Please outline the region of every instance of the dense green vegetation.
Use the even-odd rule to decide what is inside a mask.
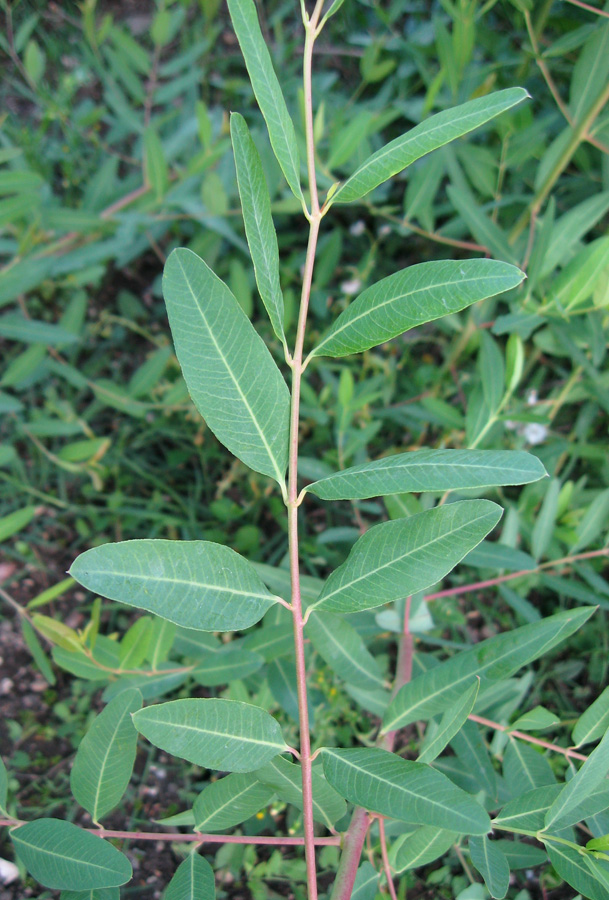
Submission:
[[[9,799],[0,801],[9,819],[57,817],[88,827],[91,819],[67,799],[73,753],[104,703],[121,722],[144,701],[210,695],[263,706],[280,721],[287,743],[296,746],[298,713],[289,615],[276,603],[258,627],[240,636],[192,632],[79,589],[65,573],[79,552],[112,541],[157,538],[224,543],[251,561],[271,591],[289,601],[288,540],[283,499],[270,480],[229,455],[194,408],[175,355],[161,291],[162,265],[176,246],[194,250],[229,286],[277,361],[282,358],[281,328],[273,327],[259,298],[244,230],[228,120],[231,110],[243,113],[260,155],[278,236],[287,346],[293,347],[307,240],[301,211],[272,152],[226,9],[215,0],[183,1],[143,9],[3,6],[0,154],[0,412],[0,572],[2,677],[19,689],[11,648],[18,623],[37,705],[20,709],[3,689],[7,715],[1,727]],[[305,350],[311,351],[356,295],[392,273],[420,262],[490,257],[526,271],[524,284],[451,314],[341,360],[321,356],[308,367],[302,389],[299,471],[304,484],[397,452],[430,449],[529,450],[551,477],[448,485],[463,499],[489,497],[506,509],[500,524],[451,575],[413,596],[408,622],[415,637],[414,676],[423,676],[434,663],[515,626],[548,626],[548,655],[521,654],[477,701],[471,690],[450,698],[471,719],[433,766],[506,820],[514,784],[553,788],[606,731],[609,588],[603,576],[606,524],[609,517],[607,319],[609,295],[609,9],[572,3],[480,0],[375,4],[345,0],[317,40],[313,71],[317,178],[321,197],[387,142],[441,111],[521,84],[532,96],[463,137],[434,151],[352,203],[335,205],[321,227]],[[313,614],[307,652],[313,747],[373,746],[380,719],[399,729],[396,748],[410,759],[434,760],[433,737],[443,730],[442,708],[418,709],[426,694],[387,708],[406,602],[402,597],[380,609],[359,608],[347,629]],[[361,867],[362,899],[373,899],[385,876],[381,848],[387,839],[398,897],[428,887],[445,898],[502,897],[503,857],[514,870],[508,896],[525,900],[568,884],[591,900],[609,896],[603,859],[582,874],[572,847],[546,855],[539,844],[415,832],[393,819],[371,826],[372,862]],[[87,796],[71,771],[76,801],[107,828],[150,831],[164,817],[168,830],[233,831],[247,836],[303,833],[297,783],[280,756],[261,767],[249,818],[209,821],[215,807],[206,791],[229,790],[195,765],[185,767],[141,741],[131,786],[102,802]],[[382,520],[403,521],[446,500],[443,486],[390,495],[372,479],[368,494],[327,485],[307,493],[301,508],[302,597],[310,603],[362,534]],[[304,858],[297,852],[236,844],[202,849],[216,871],[218,896],[306,896]],[[268,2],[261,23],[295,126],[302,159],[306,154],[301,66],[303,31],[292,4]],[[604,853],[609,825],[603,764],[577,832],[555,811],[564,839]],[[156,875],[146,870],[120,896],[146,896],[165,887],[187,845],[175,840]],[[146,783],[156,765],[177,785],[167,803],[145,801]],[[339,851],[332,843],[318,851],[321,890],[331,885]],[[321,822],[347,829],[344,800],[330,795]],[[573,633],[561,644],[550,635],[554,614],[572,609]],[[340,749],[322,753],[323,770],[335,788],[340,782]],[[14,897],[39,890],[24,869]],[[128,781],[137,744],[126,727]],[[407,703],[435,722],[423,727]],[[47,759],[36,746],[42,738],[54,749]]]

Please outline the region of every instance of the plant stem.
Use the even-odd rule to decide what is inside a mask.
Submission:
[[[360,807],[355,807],[349,827],[344,837],[343,849],[336,877],[329,900],[350,900],[369,823],[369,817],[367,811]],[[402,686],[410,680],[412,671],[413,640],[409,625],[411,601],[409,596],[405,603],[403,629],[399,644],[395,678],[392,696],[396,694]],[[379,736],[377,743],[381,748],[392,752],[394,747],[396,731]]]
[[[324,0],[318,0],[311,18],[305,21],[306,34],[303,67],[307,161],[310,194],[309,235],[304,271],[299,315],[292,364],[292,381],[288,476],[288,535],[291,584],[291,604],[293,620],[299,717],[301,773],[302,777],[304,839],[309,900],[317,900],[317,882],[312,792],[312,768],[304,640],[304,624],[300,584],[298,524],[298,453],[301,381],[303,370],[303,349],[317,243],[321,218],[316,180],[312,96],[312,58],[317,26]]]
[[[110,838],[130,840],[145,840],[199,843],[197,844],[209,843],[282,846],[301,846],[304,842],[304,837],[245,836],[241,835],[206,834],[198,833],[185,834],[178,832],[118,831],[99,828],[84,830],[103,838]],[[340,836],[330,836],[321,838],[315,838],[316,846],[332,846],[340,843]],[[16,827],[27,823],[23,821],[14,819],[0,819],[0,827]]]

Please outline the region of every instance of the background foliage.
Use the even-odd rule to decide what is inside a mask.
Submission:
[[[245,242],[229,137],[229,111],[244,112],[262,157],[278,231],[288,336],[293,335],[295,298],[306,247],[296,204],[271,153],[224,7],[214,0],[137,6],[3,4],[0,158],[0,335],[3,351],[0,385],[2,591],[29,609],[18,616],[42,701],[30,710],[8,705],[2,733],[12,759],[11,798],[34,815],[57,815],[66,795],[69,764],[103,686],[108,700],[126,679],[154,696],[193,693],[192,677],[204,690],[284,711],[287,728],[296,714],[287,636],[280,610],[274,623],[275,648],[261,647],[255,632],[222,648],[213,638],[199,647],[152,616],[135,621],[124,608],[76,591],[63,574],[77,551],[112,540],[153,537],[212,540],[227,544],[260,565],[283,566],[287,543],[280,506],[266,479],[231,461],[191,405],[171,345],[159,284],[163,261],[174,246],[189,246],[224,278],[274,353],[280,347],[258,301]],[[551,739],[567,747],[571,726],[606,684],[608,591],[600,562],[583,560],[561,568],[535,566],[602,546],[608,514],[606,312],[609,293],[609,118],[609,18],[564,2],[396,2],[347,2],[330,21],[315,62],[316,126],[322,189],[351,173],[374,149],[433,112],[504,87],[525,85],[533,99],[462,140],[435,152],[355,205],[338,207],[321,242],[311,307],[312,338],[323,331],[361,288],[414,261],[486,255],[521,265],[529,275],[524,289],[427,326],[342,364],[320,360],[304,393],[302,475],[310,480],[398,449],[432,447],[532,448],[552,477],[526,487],[492,492],[506,509],[498,543],[476,550],[445,587],[485,580],[513,571],[532,571],[516,581],[419,606],[413,619],[425,653],[462,647],[507,628],[574,606],[600,606],[591,622],[531,672],[514,677],[486,716],[506,723],[541,704],[557,718]],[[399,608],[362,614],[353,624],[376,658],[365,685],[344,684],[342,664],[317,641],[313,657],[316,744],[345,746],[355,731],[370,736],[393,652]],[[362,529],[380,519],[413,515],[439,499],[424,493],[328,506],[308,498],[303,553],[307,576],[320,579],[343,560]],[[299,50],[303,38],[291,3],[264,4],[264,28],[302,142]],[[246,877],[251,892],[303,879],[302,861],[228,846],[219,852],[229,885]],[[472,891],[459,847],[402,880],[467,900]],[[114,821],[147,822],[152,807],[144,792],[155,752],[150,748]],[[157,818],[190,808],[206,776],[194,767],[169,803],[151,811]],[[509,892],[558,888],[560,867],[536,869],[531,857]],[[504,735],[497,731],[480,762],[492,783],[501,762],[522,775]],[[276,800],[262,818],[247,821],[245,828],[298,827],[298,810]],[[12,612],[7,604],[3,676],[14,682]],[[100,673],[99,663],[111,670],[150,667],[155,678]],[[221,676],[203,670],[210,650],[226,654]],[[539,756],[546,773],[565,774],[561,756]],[[54,750],[46,759],[36,750],[41,734]],[[455,747],[461,785],[467,784],[467,766]]]

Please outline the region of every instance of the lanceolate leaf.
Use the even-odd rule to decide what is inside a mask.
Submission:
[[[212,698],[208,699],[185,699],[172,701],[143,709],[133,715],[134,726],[152,743],[167,752],[207,768],[231,772],[251,772],[286,750],[279,725],[276,720],[261,708],[243,702]]]
[[[508,889],[510,872],[508,862],[501,850],[485,836],[478,836],[469,838],[469,846],[471,858],[474,865],[483,877],[490,894],[497,900],[501,900],[506,894]]]
[[[80,555],[69,570],[75,579],[94,592],[129,605],[145,609],[186,628],[208,631],[226,631],[243,629],[255,624],[276,601],[266,588],[251,565],[234,551],[222,545],[204,541],[183,542],[163,540],[142,539],[95,547]]]
[[[490,821],[486,812],[470,795],[458,788],[444,775],[425,765],[405,760],[384,750],[367,748],[347,750],[324,748],[322,754],[324,769],[328,781],[346,799],[373,812],[414,824],[433,825],[460,833],[483,834],[490,830]]]
[[[606,874],[602,873],[602,880],[596,877],[593,867],[596,861],[583,855],[573,847],[558,844],[548,841],[546,847],[549,859],[556,872],[573,888],[580,894],[591,900],[609,900],[609,891],[606,885]]]
[[[334,194],[332,202],[351,202],[364,196],[380,184],[405,168],[424,155],[471,131],[520,102],[529,95],[523,88],[512,88],[488,95],[436,114],[380,149],[361,165],[356,171]]]
[[[431,717],[445,710],[457,701],[475,676],[480,677],[481,681],[501,680],[510,676],[523,666],[538,658],[579,629],[594,611],[586,608],[562,612],[547,618],[486,640],[468,650],[460,652],[440,665],[432,668],[402,687],[388,708],[383,723],[383,731],[391,731],[413,722]]]
[[[291,803],[300,809],[303,809],[302,792],[302,774],[300,766],[277,756],[263,767],[254,773],[260,781],[273,788],[282,800]],[[332,829],[335,823],[345,815],[346,805],[343,799],[318,772],[312,771],[313,815],[315,820],[325,825],[328,829]]]
[[[279,257],[277,237],[271,213],[270,197],[259,154],[250,134],[244,118],[239,113],[232,113],[230,123],[238,184],[247,238],[260,294],[271,321],[275,333],[280,340],[285,341],[283,322],[284,318],[284,301],[279,279]]]
[[[458,839],[458,834],[438,827],[428,826],[423,826],[401,840],[392,849],[392,868],[398,873],[425,865],[444,855],[447,851]]]
[[[473,708],[479,689],[479,682],[476,678],[471,685],[455,703],[444,713],[436,731],[432,733],[431,738],[426,740],[417,760],[422,763],[432,763],[464,725]]]
[[[72,769],[70,779],[72,793],[79,804],[85,808],[95,823],[118,804],[129,783],[136,755],[137,733],[131,721],[131,714],[142,707],[142,694],[136,689],[130,689],[116,696],[95,720],[79,746]]]
[[[546,474],[544,467],[537,457],[520,451],[466,450],[426,450],[398,454],[349,468],[326,477],[307,486],[306,490],[325,500],[354,499],[363,499],[397,493],[457,490],[501,485],[524,484],[538,480]]]
[[[609,770],[609,729],[601,741],[576,774],[565,786],[548,811],[545,818],[545,829],[549,829],[557,820],[565,817],[569,812],[580,804],[605,778]]]
[[[201,832],[223,831],[243,822],[268,805],[274,795],[273,789],[257,780],[249,773],[241,774],[235,773],[222,778],[206,787],[195,801],[193,809],[195,820],[195,830]]]
[[[361,637],[351,624],[343,618],[325,612],[321,615],[313,613],[307,623],[306,634],[311,640],[313,647],[340,678],[353,685],[366,689],[378,689],[384,687],[384,679],[377,662],[366,647]]]
[[[372,528],[357,541],[345,563],[330,575],[318,599],[309,607],[338,612],[349,613],[378,606],[425,589],[441,579],[492,530],[499,520],[502,510],[495,504],[484,500],[453,503],[422,512],[409,518],[383,523]]]
[[[215,686],[227,684],[236,679],[244,678],[261,668],[264,663],[263,657],[259,654],[246,649],[240,643],[234,647],[228,644],[216,651],[206,654],[204,659],[197,664],[196,668],[192,671],[192,675],[198,683],[207,686]]]
[[[561,791],[562,786],[556,785],[546,785],[546,786],[527,791],[520,796],[505,805],[493,822],[498,829],[530,831],[536,832],[543,827],[544,818],[547,811]]]
[[[486,259],[448,260],[421,263],[407,268],[385,278],[363,291],[339,316],[328,332],[311,352],[310,357],[322,356],[341,357],[360,352],[391,339],[414,327],[459,311],[478,301],[516,287],[526,277],[517,267],[504,262]]]
[[[131,865],[125,856],[108,842],[65,821],[49,818],[43,818],[28,823],[10,832],[16,851],[30,874],[45,887],[58,890],[84,891],[96,888],[113,887],[127,883],[132,875]]]
[[[228,0],[229,13],[242,51],[250,79],[258,104],[266,122],[272,147],[290,188],[299,201],[303,198],[300,182],[300,163],[298,147],[295,131],[265,42],[261,32],[254,0]]]
[[[576,746],[581,746],[592,741],[598,740],[605,732],[609,727],[609,686],[602,693],[584,712],[579,719],[573,730],[572,734],[573,740]]]
[[[185,861],[181,863],[170,882],[163,896],[163,900],[214,900],[216,895],[214,874],[211,866],[204,857],[193,851]]]
[[[287,386],[269,351],[229,289],[196,254],[186,249],[175,249],[164,267],[163,290],[176,351],[190,394],[197,408],[219,440],[235,455],[253,469],[271,477],[283,484],[287,460],[290,398]]]

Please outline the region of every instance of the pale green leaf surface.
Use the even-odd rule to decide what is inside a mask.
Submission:
[[[605,778],[609,770],[609,730],[599,744],[577,772],[565,786],[548,811],[545,820],[545,828],[549,829],[557,820],[562,819],[573,809],[577,807]]]
[[[418,720],[425,719],[444,711],[461,697],[464,687],[470,684],[473,677],[478,676],[484,682],[508,678],[520,668],[538,658],[579,629],[594,611],[586,608],[577,610],[569,610],[489,639],[465,651],[460,652],[450,659],[420,675],[402,687],[388,708],[383,723],[383,731],[391,731]]]
[[[30,874],[45,887],[58,890],[90,890],[96,888],[112,887],[128,883],[132,874],[131,865],[125,856],[108,842],[65,821],[49,818],[42,818],[11,830],[10,835],[18,855]]]
[[[307,486],[306,490],[325,500],[360,499],[411,492],[459,490],[500,485],[526,484],[538,480],[546,475],[545,469],[537,457],[523,451],[424,449],[397,454],[349,468],[333,474]]]
[[[294,653],[294,638],[292,624],[287,624],[267,625],[252,631],[244,638],[243,647],[261,655],[267,663],[279,657]]]
[[[579,893],[590,900],[609,900],[609,890],[594,875],[590,868],[588,860],[576,850],[571,847],[554,843],[547,841],[546,848],[549,859],[556,872],[573,888]]]
[[[280,340],[285,341],[284,326],[284,301],[279,278],[279,255],[277,237],[271,213],[270,197],[259,153],[252,139],[244,118],[239,113],[232,113],[230,121],[231,134],[240,196],[247,239],[254,268],[258,288],[275,333]]]
[[[333,572],[327,580],[319,598],[310,608],[318,607],[333,612],[349,613],[378,606],[425,589],[439,581],[475,546],[492,530],[499,520],[502,511],[496,504],[484,500],[453,503],[422,512],[407,519],[400,519],[375,526],[365,533],[353,547],[346,562]]]
[[[130,689],[115,697],[95,719],[80,744],[70,773],[70,784],[73,795],[79,804],[89,812],[93,821],[97,822],[119,803],[128,785],[135,760],[137,743],[137,733],[131,719],[131,714],[142,707],[142,696],[138,689]]]
[[[569,812],[554,823],[553,830],[556,830],[568,827],[582,821],[591,819],[600,814],[606,813],[609,808],[609,783],[605,778],[590,794],[588,794],[582,802],[571,808]]]
[[[576,746],[581,746],[587,743],[598,740],[605,733],[609,727],[609,686],[601,694],[584,712],[580,717],[573,730],[572,734],[573,740]]]
[[[555,784],[529,790],[520,796],[504,805],[497,817],[493,819],[493,826],[500,829],[504,827],[508,830],[537,831],[543,827],[545,814],[559,794],[563,786]]]
[[[298,147],[294,126],[289,114],[281,88],[272,64],[271,58],[261,31],[255,4],[252,0],[228,0],[229,13],[240,45],[256,99],[267,125],[271,145],[291,190],[299,200],[303,199],[300,183],[300,163]]]
[[[358,868],[356,875],[351,896],[351,900],[376,900],[379,878],[379,873],[370,862],[366,861]]]
[[[508,889],[510,872],[508,863],[504,855],[498,847],[484,835],[469,838],[469,849],[472,862],[483,878],[491,896],[497,900],[501,900],[506,894]]]
[[[557,783],[549,762],[544,755],[522,741],[511,738],[504,753],[503,764],[503,776],[510,789],[520,792]]]
[[[252,772],[286,749],[279,725],[267,712],[257,706],[237,701],[212,698],[208,699],[181,699],[145,708],[134,714],[133,719],[135,726],[151,743],[167,752],[207,768],[231,772]]]
[[[423,826],[415,831],[398,839],[392,847],[390,858],[393,869],[399,873],[426,865],[444,855],[459,838],[457,833],[433,826]]]
[[[445,776],[428,766],[406,760],[384,750],[373,748],[342,750],[323,748],[322,757],[326,777],[332,786],[349,801],[377,813],[413,824],[437,826],[460,833],[484,834],[490,830],[490,821],[486,812],[471,796],[457,787]]]
[[[465,723],[472,710],[478,694],[480,681],[475,678],[471,685],[453,705],[445,711],[436,730],[430,733],[430,737],[426,737],[417,761],[421,763],[431,763],[444,749]]]
[[[192,677],[200,684],[207,686],[215,686],[227,684],[234,680],[244,678],[259,670],[264,663],[264,658],[259,654],[245,648],[241,644],[237,646],[225,645],[220,649],[206,655],[204,659],[200,661],[192,672]]]
[[[343,618],[325,612],[321,614],[313,613],[308,620],[305,635],[309,637],[314,648],[335,673],[344,681],[364,689],[382,689],[385,682],[377,661],[368,650],[362,638],[352,625]]]
[[[302,774],[300,765],[288,761],[278,756],[254,773],[256,778],[273,789],[281,799],[294,805],[299,809],[303,809],[302,790]],[[346,811],[345,801],[323,777],[313,768],[312,775],[313,812],[314,820],[321,823],[331,830],[335,823],[345,815]]]
[[[484,790],[492,799],[497,797],[497,777],[486,746],[477,724],[467,720],[452,738],[450,743],[458,758],[462,763],[466,772],[470,773],[477,781],[479,790]]]
[[[531,710],[526,712],[510,725],[510,730],[527,731],[537,731],[556,726],[560,723],[560,719],[554,714],[542,706],[536,706]]]
[[[208,631],[228,631],[244,629],[256,623],[276,601],[266,588],[249,562],[228,547],[208,541],[172,541],[157,539],[143,539],[103,545],[91,549],[80,555],[72,565],[70,572],[75,579],[94,592],[129,605],[139,607],[186,628]]]
[[[201,832],[223,831],[243,822],[268,805],[274,795],[274,790],[267,785],[255,780],[250,773],[233,773],[213,782],[200,793],[194,803],[195,830]]]
[[[0,317],[0,336],[11,340],[30,344],[41,343],[51,346],[56,346],[72,344],[80,340],[79,336],[61,326],[31,319],[27,319],[18,313],[8,313]]]
[[[516,267],[504,262],[487,259],[445,260],[421,263],[411,266],[385,278],[363,291],[339,316],[326,334],[312,351],[309,358],[323,356],[340,357],[358,353],[391,339],[414,327],[459,311],[478,301],[514,288],[523,280],[524,274]]]
[[[186,249],[175,249],[169,257],[164,269],[163,290],[176,351],[189,392],[197,408],[216,437],[236,456],[256,471],[267,475],[283,484],[287,461],[290,401],[288,388],[269,351],[229,289],[196,254]]]
[[[340,186],[332,198],[332,202],[351,202],[364,196],[380,184],[399,172],[424,155],[475,129],[525,99],[529,94],[522,88],[511,88],[469,101],[456,107],[438,113],[389,143],[366,160],[346,182]]]
[[[163,900],[215,900],[216,894],[214,873],[212,868],[205,858],[195,851],[190,854],[179,866],[169,884],[163,896]]]

